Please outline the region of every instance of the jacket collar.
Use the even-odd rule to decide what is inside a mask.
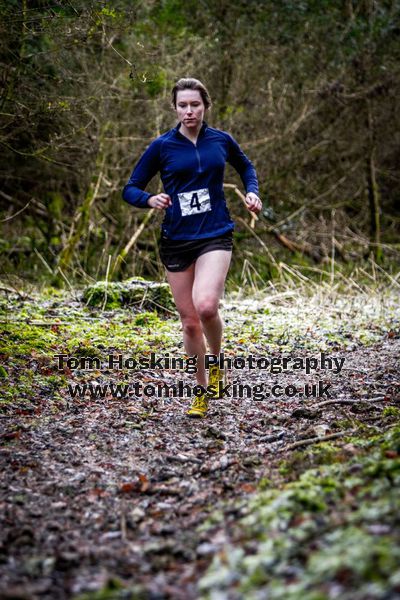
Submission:
[[[198,135],[198,139],[203,136],[206,131],[208,127],[208,126],[207,122],[203,120],[202,126],[200,130]],[[175,134],[183,137],[186,139],[188,139],[179,131],[181,123],[179,122],[173,129]]]

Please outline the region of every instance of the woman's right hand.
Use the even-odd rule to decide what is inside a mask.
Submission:
[[[149,206],[156,209],[161,210],[165,209],[172,205],[172,201],[169,195],[164,193],[160,193],[160,194],[155,195],[148,198],[147,202]]]

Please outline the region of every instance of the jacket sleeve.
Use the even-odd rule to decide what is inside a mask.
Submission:
[[[259,195],[258,181],[256,171],[251,161],[244,153],[235,139],[228,133],[226,133],[228,140],[228,152],[227,161],[233,166],[240,176],[246,191],[246,193],[253,192]]]
[[[121,198],[130,204],[139,208],[148,208],[147,200],[153,195],[144,191],[149,182],[159,170],[160,166],[160,144],[159,140],[154,140],[145,151],[135,166],[128,182],[123,189]]]

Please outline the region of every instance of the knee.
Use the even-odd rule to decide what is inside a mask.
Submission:
[[[191,317],[189,318],[182,318],[182,322],[183,332],[190,337],[195,337],[200,334],[202,334],[202,329],[200,321],[195,318]]]
[[[197,313],[202,321],[212,319],[217,316],[218,312],[218,301],[212,298],[206,298],[198,302],[196,309]]]

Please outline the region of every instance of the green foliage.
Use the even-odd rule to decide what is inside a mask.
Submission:
[[[360,580],[385,583],[397,567],[400,556],[400,549],[393,546],[393,542],[390,536],[382,536],[377,538],[356,527],[350,527],[346,529],[339,529],[328,534],[324,540],[325,546],[317,553],[311,556],[309,563],[309,574],[311,578],[322,583],[325,580],[334,578],[341,573],[346,573],[350,581],[359,582]]]
[[[48,192],[47,196],[48,200],[47,204],[49,212],[52,216],[58,219],[61,219],[64,206],[64,198],[60,193],[56,192]]]
[[[83,298],[89,306],[100,307],[109,309],[133,305],[139,305],[143,308],[156,308],[162,311],[163,309],[172,310],[174,306],[169,285],[165,283],[157,283],[145,280],[141,278],[132,278],[122,282],[116,282],[100,281],[87,287],[84,291]]]
[[[305,598],[330,598],[329,590],[340,585],[342,600],[361,600],[366,597],[380,598],[394,590],[398,580],[398,565],[400,557],[397,516],[400,506],[400,461],[387,452],[396,448],[400,441],[400,428],[396,427],[368,440],[352,440],[360,448],[356,456],[345,462],[332,464],[329,455],[320,467],[305,471],[294,481],[285,485],[280,489],[272,489],[259,493],[250,503],[247,516],[241,520],[242,537],[257,538],[257,550],[248,556],[242,549],[230,548],[228,553],[220,552],[201,581],[202,598],[211,598],[211,592],[225,594],[233,587],[249,600],[259,598],[261,593],[274,600],[301,600]],[[348,476],[354,466],[357,475]]]
[[[148,93],[151,98],[155,98],[161,94],[167,87],[167,77],[165,72],[161,67],[159,69],[150,73],[148,81],[146,81],[146,88]]]
[[[400,408],[392,406],[388,407],[385,407],[382,414],[383,417],[393,417],[400,418]]]
[[[158,36],[159,35],[167,34],[176,35],[186,27],[186,19],[185,3],[181,2],[181,0],[162,0],[164,1],[154,4],[154,5],[150,13],[150,18],[155,27]]]
[[[306,469],[314,468],[323,464],[339,462],[343,462],[343,456],[341,451],[333,443],[325,442],[302,450],[292,452],[289,457],[282,462],[279,469],[279,474],[286,476],[287,479],[293,479]]]
[[[136,316],[134,320],[134,324],[139,326],[148,325],[159,325],[160,321],[156,312],[151,313],[149,312],[145,312]]]
[[[98,13],[101,15],[105,15],[114,18],[116,17],[116,13],[114,9],[110,9],[107,7],[103,7],[101,11]]]
[[[12,319],[0,326],[0,351],[5,366],[0,366],[0,379],[6,379],[7,386],[1,394],[1,410],[8,410],[9,407],[32,411],[42,398],[49,398],[49,409],[58,411],[57,404],[66,402],[61,390],[66,388],[68,378],[82,382],[101,376],[101,371],[86,370],[85,365],[79,369],[59,370],[56,355],[61,354],[78,359],[97,358],[107,364],[108,355],[121,354],[131,357],[155,351],[178,337],[176,322],[160,318],[156,312],[137,311],[133,314],[132,309],[119,309],[105,316],[101,309],[87,307],[82,303],[75,303],[60,290],[47,289],[41,294],[35,294],[35,300],[27,299],[24,303],[14,299],[12,306],[0,305],[0,312],[11,309]],[[54,310],[60,316],[54,318]]]
[[[57,343],[57,335],[52,331],[47,328],[29,325],[21,321],[17,324],[12,323],[0,325],[0,334],[1,338],[0,353],[12,357],[17,357],[31,354],[34,350],[40,353],[51,352],[51,348]]]
[[[106,585],[99,590],[92,592],[88,592],[74,596],[72,600],[147,600],[148,596],[148,593],[145,588],[139,585],[126,587],[121,580],[115,577],[110,578]]]

